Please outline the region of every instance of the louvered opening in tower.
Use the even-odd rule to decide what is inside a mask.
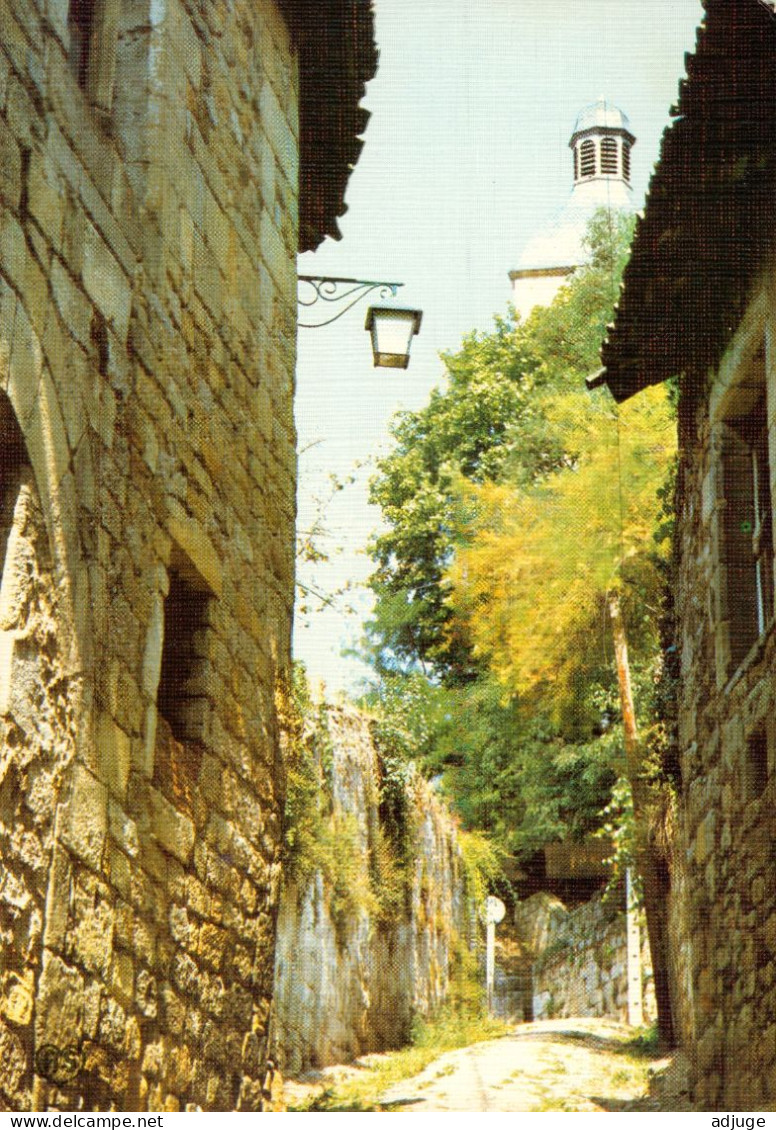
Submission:
[[[627,141],[623,139],[622,148],[623,177],[626,181],[630,181],[630,156],[631,144]]]
[[[616,175],[618,172],[618,147],[616,139],[611,137],[604,137],[601,142],[601,170],[604,175]]]
[[[581,143],[580,150],[580,174],[582,178],[595,175],[596,171],[596,153],[595,144],[592,139],[586,139]]]

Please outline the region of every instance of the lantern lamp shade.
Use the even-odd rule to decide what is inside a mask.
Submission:
[[[407,368],[409,364],[409,355],[412,336],[419,334],[423,311],[404,308],[388,307],[370,307],[367,313],[365,327],[371,334],[375,367]]]

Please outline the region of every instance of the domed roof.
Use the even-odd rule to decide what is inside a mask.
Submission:
[[[572,136],[584,131],[596,128],[609,130],[616,129],[630,133],[630,123],[626,115],[617,107],[602,96],[595,102],[582,109],[578,115]]]
[[[518,261],[517,271],[580,266],[588,260],[589,254],[584,242],[589,222],[600,208],[629,212],[633,210],[632,192],[628,184],[620,178],[599,177],[577,184],[563,207],[537,232],[528,240]]]
[[[586,207],[577,207],[568,203],[550,221],[545,227],[530,238],[524,248],[517,265],[517,271],[556,268],[565,268],[572,269],[584,263],[587,257],[583,242],[592,210]]]

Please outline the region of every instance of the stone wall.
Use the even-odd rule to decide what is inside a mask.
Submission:
[[[625,912],[613,899],[606,901],[599,896],[568,912],[557,899],[541,894],[527,900],[517,910],[518,928],[528,948],[536,954],[533,966],[533,1016],[535,1020],[579,1016],[605,1017],[627,1022],[627,945]],[[642,986],[644,1019],[647,1024],[656,1018],[656,1010],[649,951],[646,931],[642,929]]]
[[[456,942],[464,930],[466,916],[461,861],[452,817],[425,781],[410,773],[401,786],[404,798],[402,819],[407,836],[404,875],[397,884],[395,785],[386,786],[386,772],[398,769],[377,752],[368,720],[354,711],[331,707],[318,724],[326,733],[325,748],[317,753],[328,762],[321,778],[330,802],[329,818],[352,869],[343,877],[316,869],[305,880],[288,883],[282,893],[278,930],[276,973],[277,1043],[285,1071],[295,1075],[309,1068],[350,1061],[366,1052],[399,1046],[408,1039],[413,1016],[433,1011],[447,996]],[[346,882],[351,897],[343,899],[342,882]]]
[[[292,395],[295,342],[297,191],[297,60],[274,0],[100,0],[92,6],[57,0],[0,0],[0,439],[3,572],[0,596],[0,1058],[0,1106],[16,1109],[223,1110],[261,1107],[272,978],[283,778],[274,695],[288,662],[293,579],[294,441]],[[92,7],[92,26],[78,23]]]
[[[718,372],[685,384],[680,413],[681,458],[677,502],[677,546],[679,561],[677,592],[678,645],[682,659],[679,708],[679,734],[681,758],[684,919],[681,939],[690,960],[685,994],[690,1015],[688,1029],[693,1097],[699,1109],[770,1110],[776,1108],[776,880],[774,851],[776,800],[776,635],[771,614],[760,631],[753,626],[748,643],[736,638],[755,566],[742,556],[738,574],[731,552],[734,533],[750,535],[755,523],[746,496],[746,474],[730,475],[728,439],[737,419],[751,409],[754,396],[768,394],[760,426],[770,428],[770,509],[776,496],[774,433],[776,417],[776,361],[774,357],[773,284],[770,279],[758,288]]]

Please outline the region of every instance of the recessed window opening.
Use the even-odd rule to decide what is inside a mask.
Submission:
[[[8,397],[0,392],[0,576],[4,568],[9,537],[20,487],[24,472],[29,468],[29,460],[23,435]]]
[[[623,176],[626,181],[630,181],[630,173],[631,169],[630,164],[630,156],[631,144],[627,141],[623,140],[622,145],[622,156]]]
[[[618,147],[617,142],[614,138],[606,137],[601,140],[601,167],[602,173],[610,175],[618,173]]]
[[[68,15],[69,47],[69,59],[71,68],[80,87],[85,90],[88,82],[92,35],[94,30],[95,0],[70,0]]]
[[[764,726],[750,735],[747,741],[744,788],[747,799],[756,799],[764,792],[768,779],[768,743],[767,732]]]
[[[574,177],[575,181],[579,179],[579,152],[577,147],[575,146],[573,150],[574,168]]]
[[[580,164],[582,177],[593,176],[596,172],[596,153],[595,144],[592,139],[586,139],[581,143],[580,150]]]
[[[723,437],[722,467],[724,496],[723,547],[731,662],[734,669],[744,659],[754,642],[763,634],[773,615],[773,532],[766,399],[763,374],[761,383],[753,379],[742,387],[743,405],[727,420]]]
[[[91,343],[93,348],[98,370],[101,375],[107,375],[110,360],[109,337],[107,323],[104,317],[99,311],[95,310],[92,317],[90,332]]]
[[[208,626],[208,611],[212,596],[205,583],[182,553],[176,552],[173,557],[169,573],[169,590],[164,609],[164,633],[160,679],[157,697],[157,705],[160,715],[167,721],[174,736],[178,741],[197,740],[201,737],[201,704],[205,696],[203,639]]]

